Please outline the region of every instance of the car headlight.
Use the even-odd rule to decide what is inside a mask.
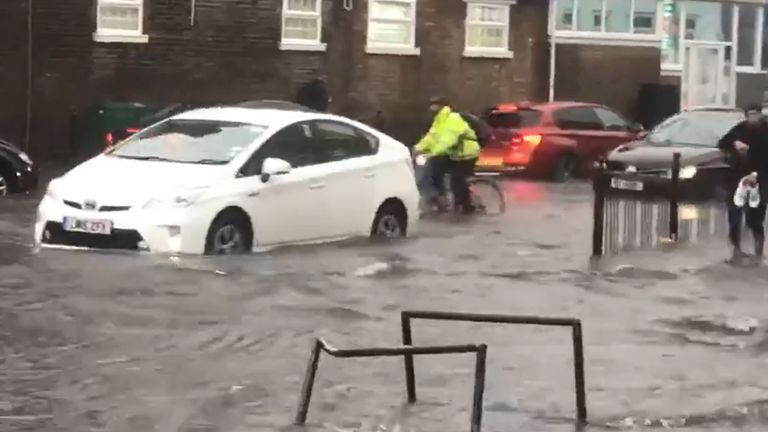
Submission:
[[[679,178],[682,179],[689,179],[693,178],[696,174],[698,169],[694,166],[686,166],[682,168],[681,167],[679,174]]]
[[[630,165],[626,167],[625,171],[628,173],[636,173],[637,171],[637,167],[632,165]]]
[[[47,187],[45,196],[49,198],[57,201],[61,199],[61,178],[55,178],[50,181]]]
[[[156,197],[149,200],[144,206],[145,209],[156,208],[183,208],[188,207],[193,204],[207,191],[208,187],[198,187],[194,188],[175,190],[168,194]]]
[[[31,166],[33,165],[33,162],[29,156],[24,152],[20,152],[18,155],[18,156],[22,161]]]

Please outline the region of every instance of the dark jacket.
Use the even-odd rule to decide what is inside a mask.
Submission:
[[[740,178],[752,172],[757,172],[762,179],[768,178],[768,121],[764,121],[760,124],[755,126],[750,126],[746,121],[742,121],[731,129],[726,135],[722,137],[718,144],[718,148],[724,152],[727,160],[732,169],[732,180]],[[738,153],[735,149],[734,144],[737,140],[743,142],[750,147],[745,155]]]
[[[329,99],[329,95],[324,81],[319,79],[315,79],[303,85],[299,90],[296,97],[296,102],[307,107],[317,111],[324,112],[328,111]]]

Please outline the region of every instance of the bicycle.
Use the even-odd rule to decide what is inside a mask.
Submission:
[[[469,187],[471,203],[474,209],[473,214],[484,216],[497,216],[503,214],[506,209],[506,204],[504,194],[497,180],[499,174],[490,174],[486,175],[474,175],[468,178],[467,182]],[[444,190],[449,191],[439,197],[431,185],[431,176],[428,171],[427,158],[421,154],[414,158],[414,165],[422,170],[419,181],[419,187],[423,201],[422,206],[423,214],[430,215],[452,213],[455,209],[453,195],[448,184],[448,175],[443,179],[446,185]]]

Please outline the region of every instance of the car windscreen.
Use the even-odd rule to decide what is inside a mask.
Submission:
[[[486,121],[491,128],[512,129],[519,129],[538,125],[540,121],[542,113],[539,111],[531,109],[522,109],[514,112],[501,112],[491,113],[487,116]]]
[[[261,136],[265,130],[264,126],[228,121],[189,119],[170,119],[142,131],[132,136],[107,154],[111,156],[132,159],[166,161],[184,163],[217,164],[226,164]]]
[[[667,146],[690,146],[715,147],[720,139],[733,127],[744,118],[742,113],[735,111],[691,111],[678,114],[666,120],[651,131],[646,140],[650,145]]]

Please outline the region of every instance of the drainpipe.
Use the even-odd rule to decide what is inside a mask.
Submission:
[[[196,0],[191,0],[190,9],[190,27],[192,27],[195,25],[196,11]]]
[[[33,31],[32,27],[33,23],[33,0],[28,0],[27,29],[27,78],[26,101],[26,126],[24,144],[24,151],[29,152],[31,137],[32,104],[33,90]]]

